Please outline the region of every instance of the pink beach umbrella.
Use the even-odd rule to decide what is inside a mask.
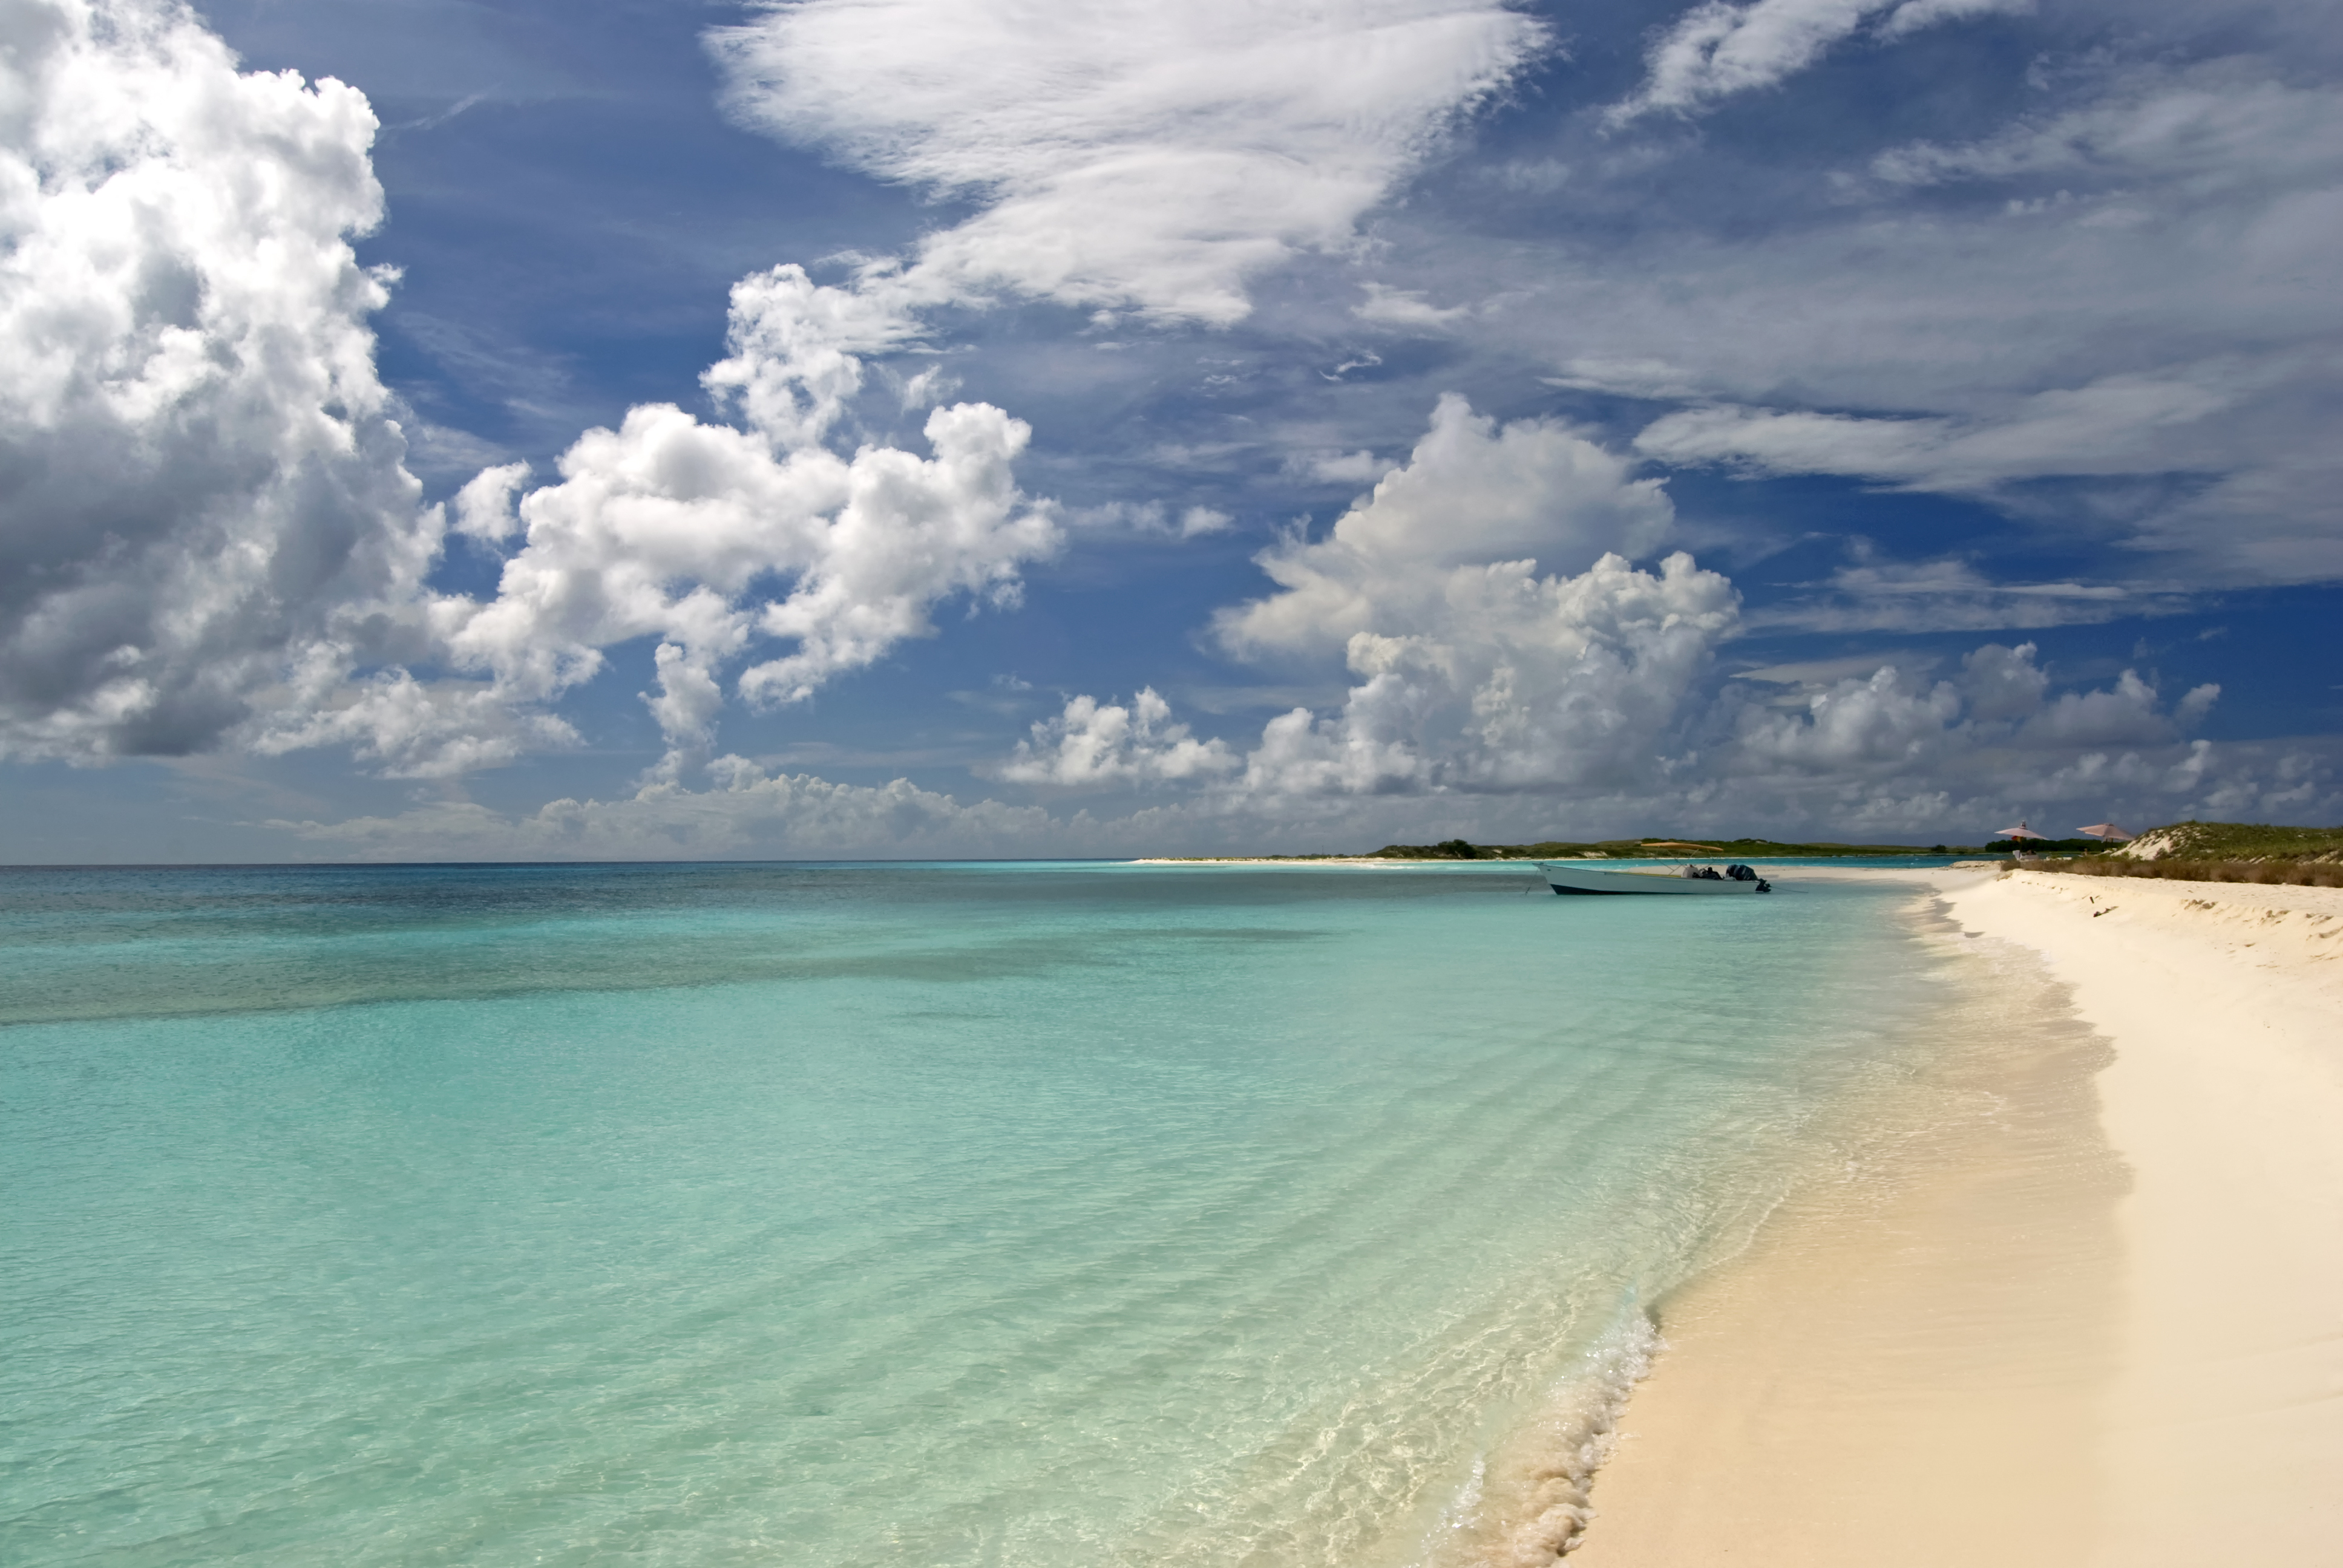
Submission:
[[[2022,839],[2036,839],[2046,840],[2048,836],[2031,829],[2022,819],[2017,826],[1996,830],[1996,836]]]
[[[2078,833],[2107,842],[2128,842],[2135,837],[2113,823],[2102,823],[2081,828]]]

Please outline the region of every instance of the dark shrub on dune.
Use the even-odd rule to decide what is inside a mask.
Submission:
[[[2104,877],[2145,878],[2193,881],[2343,887],[2343,864],[2318,861],[2158,859],[2147,861],[2096,857],[2073,860],[2055,859],[2029,862],[2026,869],[2069,874]]]

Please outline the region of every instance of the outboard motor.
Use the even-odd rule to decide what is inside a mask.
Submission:
[[[1725,875],[1727,879],[1737,881],[1750,881],[1759,879],[1754,869],[1745,864],[1732,864],[1726,869]]]

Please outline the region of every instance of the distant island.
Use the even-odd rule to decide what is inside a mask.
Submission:
[[[1964,846],[1779,841],[1749,838],[1699,839],[1668,837],[1583,842],[1550,841],[1519,845],[1475,845],[1460,839],[1432,845],[1388,845],[1362,858],[1393,859],[1684,859],[1691,855],[1735,859],[1852,857],[1987,853],[2008,846]],[[2095,839],[2056,840],[2056,848],[2097,849]]]
[[[2112,846],[2090,838],[2027,840],[2023,847],[2043,869],[2182,879],[2343,885],[2343,827],[2323,829],[2234,823],[2208,823],[2191,820],[2151,829],[2127,843]],[[1462,860],[1862,859],[1921,855],[2007,856],[2019,846],[2006,839],[1981,845],[1854,844],[1830,841],[1788,842],[1753,838],[1711,839],[1646,837],[1597,841],[1548,841],[1510,845],[1475,844],[1460,838],[1432,844],[1390,844],[1371,852],[1161,858],[1186,861],[1327,862]]]
[[[1514,845],[1474,844],[1461,838],[1427,845],[1391,844],[1369,852],[1164,858],[1202,861],[1235,859],[1273,861],[1619,859],[1680,859],[1694,857],[1731,859],[1878,857],[1945,854],[1978,855],[2007,851],[2007,844],[1972,846],[1786,842],[1748,838],[1694,839],[1671,836],[1583,842],[1553,840]],[[2030,847],[2045,849],[2097,849],[2102,847],[2094,839],[2042,841]]]

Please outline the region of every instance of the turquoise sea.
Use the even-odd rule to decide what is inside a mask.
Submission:
[[[1937,972],[1896,889],[1802,883],[1785,868],[1771,899],[1556,900],[1522,866],[1353,870],[1042,863],[0,870],[0,1562],[14,1563],[1306,1565],[1519,1561],[1567,1534],[1610,1417],[1652,1348],[1654,1304],[1732,1254],[1795,1181],[1846,1161],[1853,1115],[1910,1075]]]

